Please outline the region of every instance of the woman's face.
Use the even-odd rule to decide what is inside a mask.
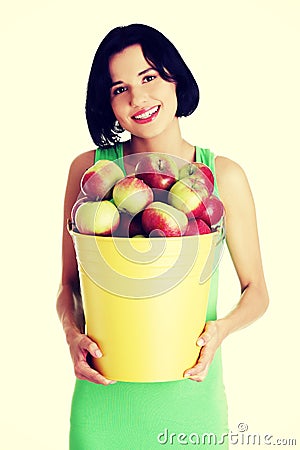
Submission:
[[[140,45],[133,45],[114,55],[110,58],[109,69],[112,81],[112,85],[110,95],[112,108],[116,118],[122,127],[133,135],[141,138],[148,139],[159,135],[171,126],[177,118],[175,116],[177,108],[176,85],[161,78],[157,70],[153,69],[145,59]]]

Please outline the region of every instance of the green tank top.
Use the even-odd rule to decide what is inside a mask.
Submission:
[[[191,446],[195,445],[204,450],[221,449],[228,450],[228,428],[227,401],[223,382],[221,350],[219,347],[210,366],[208,374],[203,382],[196,382],[189,379],[167,382],[138,383],[118,382],[110,386],[104,386],[77,379],[72,400],[70,424],[70,445],[69,450],[158,450],[163,448],[174,449],[182,449],[184,445]],[[218,268],[212,276],[208,303],[207,320],[213,320],[217,318],[216,310],[218,291]],[[95,154],[95,162],[100,159],[116,160],[123,157],[123,147],[121,142],[110,149],[96,149]],[[210,150],[196,147],[196,160],[205,163],[215,176],[214,155]],[[219,194],[215,183],[215,195]]]

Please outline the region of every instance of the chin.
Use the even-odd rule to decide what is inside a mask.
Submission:
[[[147,140],[156,138],[163,135],[165,133],[169,132],[175,124],[175,120],[177,120],[177,117],[172,117],[172,119],[167,121],[161,121],[159,115],[154,121],[148,124],[138,125],[134,124],[131,130],[128,130],[132,135],[138,138],[143,139],[147,139]]]

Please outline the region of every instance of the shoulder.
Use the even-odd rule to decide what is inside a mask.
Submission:
[[[84,152],[75,157],[71,163],[70,168],[70,172],[76,173],[79,172],[83,172],[94,164],[95,152],[95,150],[91,150]]]
[[[224,201],[225,203],[230,204],[232,200],[237,199],[237,197],[242,198],[251,195],[249,183],[245,172],[243,168],[236,162],[226,157],[222,156],[216,156],[215,161],[215,170],[218,187],[220,196]]]
[[[244,169],[236,162],[224,156],[216,156],[215,160],[215,164],[216,176],[222,181],[223,179],[230,178],[234,177],[234,179],[239,179],[240,177],[244,177],[245,175]]]
[[[65,198],[67,205],[67,209],[71,209],[71,205],[72,206],[76,200],[80,192],[80,183],[83,173],[90,167],[94,164],[94,157],[95,153],[94,149],[80,154],[74,158],[70,165],[69,170]]]
[[[240,184],[245,182],[247,178],[244,169],[236,162],[226,157],[222,156],[216,156],[215,161],[215,169],[218,185],[223,186],[228,184],[231,186],[236,186]]]

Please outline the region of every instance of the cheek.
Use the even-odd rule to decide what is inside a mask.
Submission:
[[[178,104],[176,92],[176,88],[174,86],[174,89],[170,90],[168,98],[168,102],[170,106],[171,110],[172,108],[172,113],[176,114]]]
[[[170,104],[177,105],[177,98],[176,89],[176,85],[169,83],[168,84],[168,88],[166,92],[167,95],[166,96],[168,100],[169,103],[170,101]]]

